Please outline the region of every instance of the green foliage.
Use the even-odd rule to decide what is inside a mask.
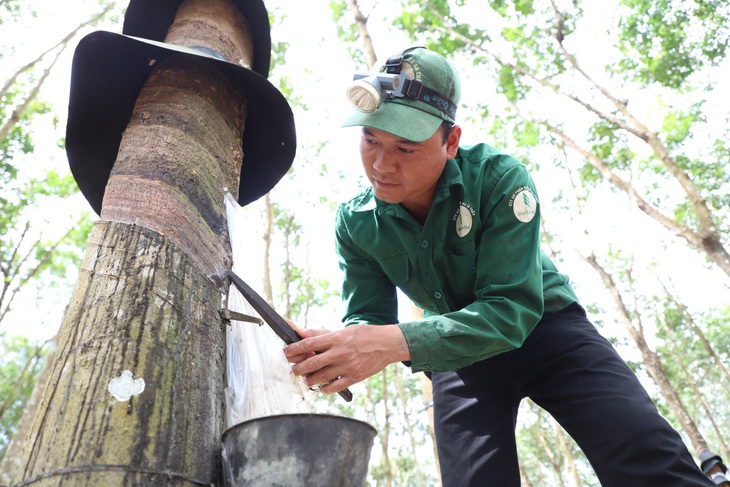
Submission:
[[[61,174],[52,170],[38,178],[30,177],[21,169],[36,149],[33,137],[33,124],[42,117],[48,118],[52,107],[47,102],[34,98],[11,126],[5,138],[0,141],[0,276],[2,283],[0,290],[0,323],[11,308],[14,298],[24,289],[38,284],[42,278],[45,285],[70,284],[64,281],[70,270],[78,267],[91,226],[88,215],[79,215],[78,220],[65,222],[69,231],[58,237],[49,228],[56,227],[62,232],[64,223],[57,220],[53,226],[44,221],[46,210],[57,208],[70,197],[78,192],[75,182],[69,173]],[[34,78],[33,70],[29,70],[28,76],[12,85],[0,103],[0,119],[5,123],[33,88]],[[51,118],[53,125],[57,125],[58,120]]]
[[[506,2],[502,0],[491,2],[491,8],[493,9],[501,15],[506,17],[511,13],[516,12],[525,15],[529,15],[535,12],[533,1],[529,0],[519,0]]]
[[[73,178],[69,175],[62,177],[51,170],[44,180],[30,179],[25,185],[18,187],[19,182],[14,179],[7,185],[9,189],[0,199],[0,272],[4,285],[0,290],[0,321],[11,308],[14,298],[28,285],[38,283],[42,278],[46,286],[70,285],[65,280],[69,270],[77,268],[81,262],[83,250],[91,230],[92,223],[86,214],[79,216],[75,222],[68,221],[70,228],[61,236],[44,234],[44,223],[39,216],[43,208],[50,208],[78,191]]]
[[[19,121],[11,127],[6,137],[0,140],[0,180],[3,190],[12,187],[13,181],[17,176],[17,169],[13,162],[14,158],[34,152],[34,144],[31,135],[26,128],[35,117],[48,113],[51,108],[46,104],[34,104],[21,116]],[[14,108],[13,104],[16,98],[22,98],[23,94],[16,89],[11,89],[8,94],[0,103],[0,121],[4,121],[10,117]]]
[[[351,42],[355,40],[357,35],[354,22],[352,22],[347,18],[347,14],[349,14],[349,8],[346,1],[342,0],[334,0],[330,2],[330,9],[332,12],[332,19],[337,26],[337,31],[338,37],[344,41],[348,41]]]
[[[272,239],[273,247],[284,253],[273,258],[282,263],[279,265],[280,272],[273,273],[270,277],[272,281],[278,282],[277,296],[281,303],[278,308],[284,310],[284,314],[302,326],[308,326],[310,318],[310,312],[324,307],[339,299],[338,286],[333,286],[328,280],[317,273],[317,269],[309,265],[309,249],[307,245],[305,227],[298,221],[296,208],[292,209],[273,200],[271,206],[273,217]]]
[[[33,390],[38,374],[43,367],[48,350],[44,345],[39,345],[24,337],[12,337],[2,334],[0,338],[0,460],[4,457],[7,446],[12,438],[12,434],[25,408],[27,402]]]
[[[633,156],[633,154],[628,146],[628,139],[626,134],[614,125],[605,121],[601,121],[593,125],[590,135],[591,147],[591,152],[614,169],[624,171],[629,169]]]
[[[590,151],[597,157],[608,165],[612,169],[618,171],[627,171],[630,169],[634,155],[629,146],[627,134],[614,125],[606,121],[597,121],[590,129]],[[586,160],[579,172],[582,181],[587,185],[591,187],[597,186],[603,181],[603,177],[599,170]]]
[[[721,233],[727,235],[730,230],[730,223],[727,218],[727,212],[730,207],[730,165],[730,146],[728,142],[730,135],[730,130],[727,130],[724,135],[715,141],[710,152],[710,159],[706,161],[696,161],[691,169],[693,174],[701,175],[700,185],[704,190],[711,208],[721,212],[724,217],[719,224]]]
[[[707,159],[693,158],[688,157],[683,154],[678,155],[676,159],[678,165],[692,176],[693,183],[704,193],[711,208],[715,210],[717,214],[724,218],[718,218],[724,233],[728,227],[727,211],[730,206],[730,170],[730,147],[728,147],[727,138],[721,137],[714,141]],[[681,214],[683,207],[687,208],[687,202],[677,207],[677,214]],[[693,137],[690,131],[687,138]],[[681,219],[686,222],[686,217]]]
[[[693,128],[695,123],[699,121],[705,121],[702,109],[703,101],[692,105],[688,111],[683,113],[677,112],[670,112],[665,115],[662,128],[667,145],[671,150],[682,144],[689,138],[691,138]]]
[[[515,102],[523,97],[529,90],[528,86],[519,82],[520,78],[512,67],[508,66],[502,66],[499,72],[499,81],[498,92],[502,94],[511,102]]]
[[[351,19],[348,5],[346,0],[332,0],[330,3],[330,9],[332,13],[332,17],[337,29],[337,37],[348,44],[346,49],[353,60],[355,65],[363,66],[367,66],[368,64],[363,51],[354,45],[358,35],[356,25]]]
[[[9,21],[14,21],[19,17],[21,9],[22,4],[20,0],[4,0],[0,2],[0,25]],[[3,56],[0,52],[0,58]]]
[[[715,64],[725,57],[730,35],[726,27],[730,18],[730,9],[726,0],[695,0],[680,2],[669,0],[622,0],[622,4],[630,10],[619,22],[621,47],[626,56],[619,64],[619,69],[627,76],[646,84],[656,83],[679,90],[691,75],[707,64]]]
[[[530,121],[523,121],[515,125],[513,132],[514,140],[521,146],[536,147],[541,141],[540,134],[541,136],[541,130],[539,125]]]
[[[468,24],[458,22],[452,13],[452,5],[459,6],[466,2],[430,1],[425,7],[421,1],[406,0],[402,2],[403,9],[401,13],[394,18],[393,23],[401,30],[411,35],[416,42],[430,49],[445,55],[468,48],[467,43],[457,36],[443,35],[439,28],[446,24],[457,33],[468,38],[480,39],[482,43],[490,40],[490,34],[487,30],[474,29]]]
[[[65,278],[69,269],[76,268],[80,264],[82,253],[91,228],[91,222],[87,215],[80,216],[76,222],[68,222],[72,226],[63,237],[44,236],[44,224],[36,214],[45,207],[52,207],[78,191],[73,178],[69,175],[62,177],[52,170],[44,180],[31,179],[21,186],[16,178],[10,178],[0,199],[0,271],[5,283],[5,288],[0,294],[0,321],[11,305],[12,297],[33,279],[39,279],[47,272],[59,278]],[[18,175],[9,161],[4,161],[11,169],[6,175]],[[48,284],[59,282],[50,280]]]
[[[423,402],[420,381],[420,374],[412,374],[400,364],[392,364],[386,368],[384,372],[367,379],[367,395],[362,398],[369,413],[368,420],[379,432],[373,452],[376,463],[370,467],[370,476],[373,480],[372,485],[390,485],[385,480],[386,471],[390,471],[393,477],[391,485],[406,486],[418,486],[418,478],[413,469],[416,465],[426,480],[426,485],[433,485],[437,482],[433,476],[435,472],[433,463],[420,456],[420,452],[426,452],[430,457],[432,449],[428,428],[427,410]],[[385,465],[385,460],[382,449],[387,444],[389,467]],[[398,388],[398,383],[403,387],[402,396]],[[412,448],[416,450],[415,457]]]

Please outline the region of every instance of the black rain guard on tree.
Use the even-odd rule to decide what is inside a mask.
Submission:
[[[95,211],[100,214],[105,187],[116,159],[122,135],[130,119],[139,93],[154,67],[169,56],[188,56],[216,66],[243,86],[249,94],[246,121],[242,144],[244,153],[238,201],[242,206],[254,201],[268,192],[290,168],[297,148],[293,115],[287,101],[269,81],[251,70],[213,57],[201,51],[107,32],[100,31],[89,34],[80,41],[73,60],[66,142],[70,168],[80,189]]]

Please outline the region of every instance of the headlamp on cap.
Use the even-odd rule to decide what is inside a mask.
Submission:
[[[351,104],[358,110],[365,113],[372,113],[381,106],[384,100],[406,97],[420,101],[438,109],[453,120],[456,112],[456,104],[451,100],[443,96],[436,91],[425,86],[419,81],[412,79],[401,73],[401,69],[403,61],[403,54],[390,57],[384,66],[385,72],[377,73],[356,73],[353,78],[353,82],[347,90],[347,97]]]
[[[358,73],[354,75],[352,84],[347,90],[347,97],[351,104],[358,110],[367,113],[371,113],[381,106],[384,99],[391,99],[405,96],[403,89],[411,80],[402,74],[366,73]]]

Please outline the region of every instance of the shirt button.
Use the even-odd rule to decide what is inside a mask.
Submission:
[[[425,249],[426,248],[427,248],[429,244],[427,240],[423,240],[421,243],[421,247]]]
[[[438,291],[434,293],[434,297],[437,299],[440,299],[442,296],[442,294]]]

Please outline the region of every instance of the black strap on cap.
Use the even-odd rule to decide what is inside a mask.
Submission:
[[[388,74],[400,74],[401,72],[403,60],[403,53],[399,53],[388,58],[385,63],[385,72]]]
[[[424,85],[419,81],[407,78],[401,92],[407,97],[423,102],[438,109],[454,119],[457,107],[450,99],[444,97],[436,91]],[[388,97],[391,99],[395,98],[392,94]]]

